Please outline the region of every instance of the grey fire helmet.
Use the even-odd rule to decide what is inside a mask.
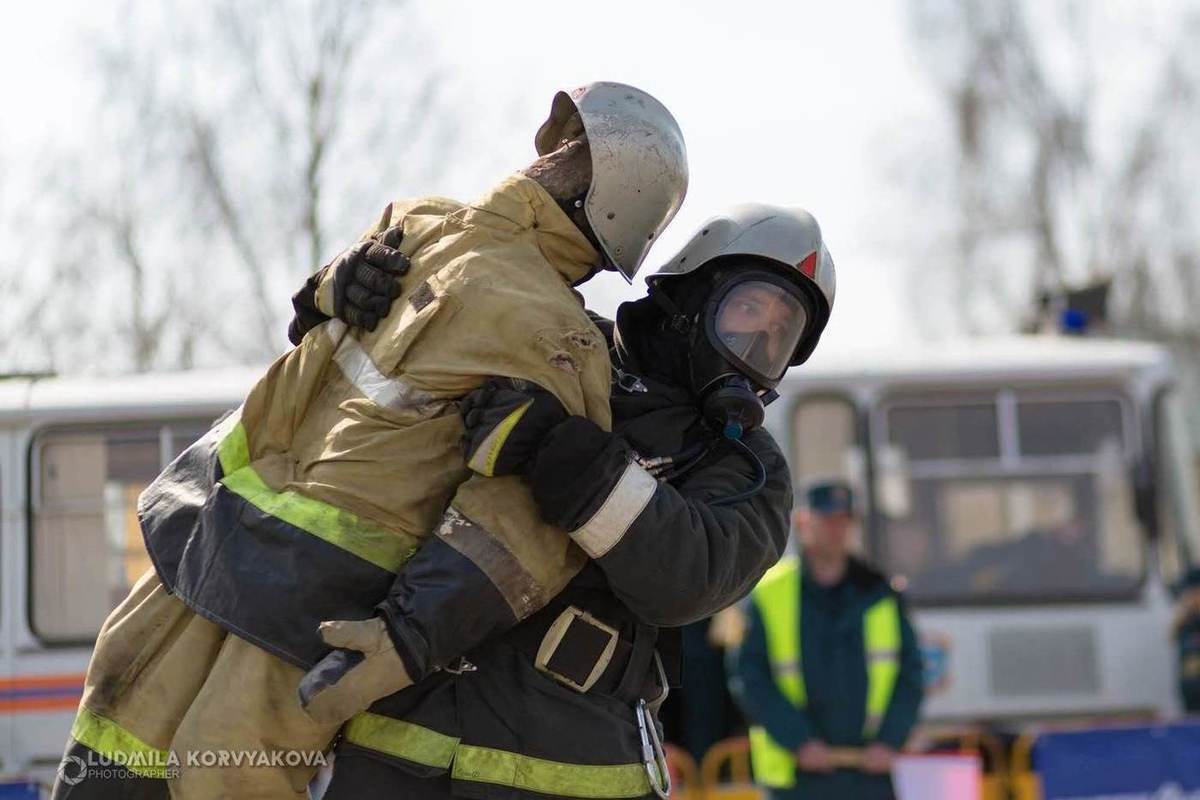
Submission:
[[[592,181],[584,202],[585,215],[602,248],[604,259],[631,282],[651,246],[678,211],[686,193],[688,178],[686,148],[680,128],[671,113],[651,95],[635,87],[611,82],[595,82],[555,96],[549,117],[534,137],[539,156],[555,151],[572,132],[567,126],[577,113],[590,147],[592,162]]]

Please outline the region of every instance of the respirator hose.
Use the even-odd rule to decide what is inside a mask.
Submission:
[[[708,505],[719,506],[732,505],[751,498],[761,492],[765,485],[767,476],[767,472],[764,464],[754,451],[739,438],[727,438],[725,441],[729,442],[742,452],[754,465],[756,470],[756,479],[752,487],[740,493],[710,501]]]

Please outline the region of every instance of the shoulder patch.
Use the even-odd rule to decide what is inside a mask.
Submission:
[[[418,312],[430,304],[436,298],[436,294],[428,281],[423,281],[414,293],[407,299],[414,311]]]

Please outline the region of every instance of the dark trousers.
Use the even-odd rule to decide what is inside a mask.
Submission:
[[[406,800],[444,800],[451,797],[451,781],[448,773],[432,777],[420,777],[374,758],[349,750],[344,750],[338,753],[334,763],[333,777],[321,800],[371,800],[375,798],[402,798]]]
[[[343,750],[338,753],[334,763],[333,778],[321,800],[372,800],[379,798],[402,800],[446,800],[452,797],[449,773],[428,778],[414,775],[400,768],[352,750]],[[467,797],[507,797],[534,800],[558,800],[552,796],[481,784],[468,785]],[[654,794],[634,800],[659,800]]]

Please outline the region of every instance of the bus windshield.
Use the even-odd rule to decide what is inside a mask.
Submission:
[[[1156,457],[1160,524],[1164,534],[1161,539],[1160,560],[1164,578],[1169,583],[1174,583],[1182,577],[1185,570],[1200,558],[1200,501],[1197,497],[1200,486],[1195,470],[1194,451],[1181,396],[1177,390],[1172,390],[1159,397],[1156,431],[1158,440]]]
[[[1002,390],[958,395],[893,395],[878,409],[873,425],[880,456],[879,494],[882,528],[877,547],[886,568],[906,585],[909,598],[922,604],[1108,599],[1132,596],[1144,573],[1144,537],[1135,513],[1132,472],[1137,427],[1127,400],[1115,391],[1069,392]]]

